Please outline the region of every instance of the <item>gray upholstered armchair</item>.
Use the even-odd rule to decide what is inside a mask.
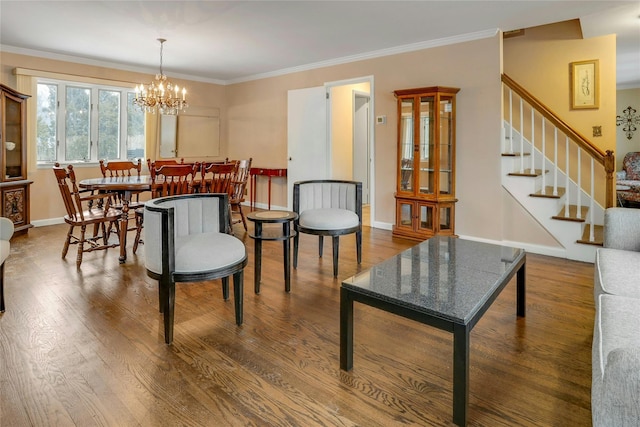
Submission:
[[[241,325],[243,320],[243,270],[247,263],[246,249],[243,242],[229,233],[229,203],[227,194],[209,193],[192,194],[163,197],[146,202],[144,210],[145,234],[145,265],[149,276],[159,281],[159,300],[160,310],[164,315],[165,343],[170,344],[173,339],[173,331],[176,282],[197,282],[222,278],[223,299],[229,299],[229,277],[233,276],[236,324]]]
[[[14,223],[9,219],[4,217],[0,217],[0,312],[5,312],[4,293],[4,273],[5,261],[9,255],[10,251],[10,239],[14,232]]]
[[[294,225],[296,232],[294,239],[294,250],[293,267],[297,268],[299,233],[319,235],[319,257],[323,256],[323,236],[331,236],[333,245],[333,276],[338,277],[339,236],[354,233],[356,237],[357,263],[361,264],[362,252],[362,182],[339,180],[308,180],[294,183],[293,194],[293,209],[299,216]]]

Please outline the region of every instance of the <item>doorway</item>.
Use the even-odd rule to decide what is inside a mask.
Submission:
[[[363,223],[373,224],[375,198],[374,186],[373,135],[373,76],[364,77],[327,83],[323,86],[289,91],[288,120],[288,189],[289,209],[291,209],[293,183],[299,180],[310,179],[309,170],[315,170],[314,179],[330,178],[351,180],[356,179],[354,175],[354,160],[367,167],[359,166],[367,171],[363,177],[360,173],[358,180],[363,182],[363,190],[366,182],[369,209],[364,210],[371,213],[366,219],[363,212]],[[362,111],[366,112],[366,142],[354,148],[355,93],[368,99],[367,107]]]

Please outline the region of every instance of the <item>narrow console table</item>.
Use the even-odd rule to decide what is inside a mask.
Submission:
[[[250,203],[252,211],[255,207],[256,187],[257,176],[264,176],[268,177],[268,208],[270,211],[271,199],[271,181],[272,177],[287,177],[287,168],[282,169],[266,168],[252,167],[250,171],[252,181],[251,190],[251,198]]]

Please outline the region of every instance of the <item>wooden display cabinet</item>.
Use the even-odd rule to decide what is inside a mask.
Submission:
[[[454,235],[455,221],[455,136],[455,100],[458,88],[437,86],[393,91],[397,99],[398,111],[397,115],[398,131],[396,210],[396,221],[392,231],[395,236],[419,240],[423,240],[435,235]]]
[[[26,232],[30,228],[29,189],[32,182],[27,179],[27,150],[26,127],[26,100],[30,97],[14,90],[0,83],[0,150],[1,154],[0,161],[0,215],[8,218],[13,221],[16,233]]]

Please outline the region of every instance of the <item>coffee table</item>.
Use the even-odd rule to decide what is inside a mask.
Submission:
[[[353,340],[354,328],[353,319],[354,301],[361,303],[453,333],[453,420],[456,425],[466,426],[469,389],[469,343],[471,330],[513,277],[517,274],[517,316],[525,317],[525,251],[521,249],[449,237],[435,236],[342,282],[340,300],[340,368],[347,371],[353,368]]]

